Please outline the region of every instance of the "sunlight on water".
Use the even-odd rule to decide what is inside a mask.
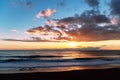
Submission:
[[[36,72],[55,72],[64,71],[77,70],[94,69],[111,68],[119,68],[120,66],[120,51],[88,51],[70,50],[42,50],[40,51],[0,51],[0,73],[13,73]]]

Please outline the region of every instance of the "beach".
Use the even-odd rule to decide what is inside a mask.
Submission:
[[[0,0],[0,31],[0,80],[120,80],[120,0]]]
[[[72,50],[74,51],[65,50],[55,51],[57,50],[49,51],[50,50],[44,51],[32,51],[26,50],[28,51],[0,51],[1,56],[0,65],[0,80],[87,80],[120,80],[120,61],[119,57],[120,55],[120,51],[82,51]]]
[[[88,79],[86,80],[120,80],[120,69],[118,68],[111,68],[109,69],[102,69],[86,70],[77,70],[71,71],[55,72],[45,72],[29,73],[24,73],[8,74],[0,74],[0,80],[82,80],[80,79],[84,80]]]

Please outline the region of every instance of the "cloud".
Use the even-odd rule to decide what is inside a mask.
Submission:
[[[63,7],[61,6],[66,6],[66,2],[63,0],[59,0],[59,3],[58,1],[57,5]]]
[[[47,40],[42,40],[38,38],[40,37],[31,37],[31,39],[22,40],[16,39],[3,39],[1,40],[8,41],[13,41],[26,42],[66,42],[68,41],[64,41],[62,40],[63,41],[55,40],[51,40],[53,41]]]
[[[12,5],[16,7],[19,6],[25,6],[29,8],[32,8],[33,4],[32,1],[24,0],[16,0],[12,2]]]
[[[1,40],[8,41],[23,41],[23,40],[11,39],[3,39]]]
[[[47,18],[51,16],[55,13],[56,13],[56,10],[52,9],[47,8],[49,9],[41,11],[36,15],[36,18],[40,19],[38,18],[42,17]]]
[[[111,0],[110,5],[111,10],[111,14],[116,15],[120,15],[120,9],[119,11],[120,7],[120,0]]]
[[[105,15],[99,13],[93,10],[91,10],[83,12],[80,16],[69,17],[61,19],[59,21],[66,24],[68,25],[67,30],[69,31],[65,31],[67,35],[72,36],[72,40],[79,41],[94,41],[105,40],[109,40],[120,39],[119,34],[120,34],[120,30],[119,26],[113,25],[113,23],[111,23],[111,19]],[[78,25],[82,25],[81,26],[79,29]]]
[[[71,17],[67,17],[62,19],[56,19],[56,21],[50,21],[48,25],[44,26],[40,26],[35,28],[30,29],[26,32],[32,33],[31,34],[35,33],[36,34],[48,35],[52,35],[48,40],[52,41],[53,40],[59,40],[76,41],[92,41],[107,40],[120,39],[119,35],[120,33],[120,28],[116,26],[111,23],[111,19],[105,15],[99,13],[93,10],[89,10],[88,12],[88,10],[84,12],[80,15]],[[39,36],[41,41],[42,37]],[[50,25],[53,24],[55,25]],[[79,27],[80,26],[82,27]]]
[[[31,1],[29,1],[25,3],[28,8],[32,8],[33,4]]]
[[[111,20],[113,24],[118,24],[116,25],[120,26],[120,9],[119,11],[120,7],[119,3],[120,5],[120,0],[111,0],[110,4],[110,8],[111,12],[110,12],[113,18],[112,20]]]
[[[81,50],[89,50],[87,51],[92,50],[101,50],[101,47],[91,47],[81,48],[80,46]],[[78,47],[79,47],[79,46],[78,45]]]
[[[13,29],[10,31],[17,33],[18,33],[20,32],[15,29]]]
[[[110,21],[108,17],[105,15],[101,14],[94,10],[88,10],[84,12],[79,16],[69,17],[61,19],[60,22],[69,23],[75,23],[79,24],[84,23],[98,23],[96,24],[103,23],[108,23]]]
[[[111,23],[111,18],[109,18],[109,17],[94,10],[88,10],[84,12],[80,15],[75,16],[71,17],[67,17],[60,19],[52,19],[47,21],[47,22],[48,23],[43,26],[38,26],[34,28],[31,28],[26,31],[26,33],[31,34],[33,35],[32,40],[28,41],[30,42],[35,41],[41,41],[39,42],[47,41],[51,41],[49,42],[54,41],[92,41],[109,40],[115,40],[120,39],[119,35],[120,33],[120,29],[117,25],[113,25],[112,21]],[[38,34],[38,36],[36,37],[33,36],[35,35]]]
[[[90,7],[94,7],[98,8],[99,6],[99,1],[97,0],[86,0],[86,1]]]
[[[51,19],[47,20],[46,24],[49,25],[54,26],[58,26],[57,21],[58,23],[58,20],[54,20]]]
[[[26,31],[27,34],[32,34],[32,36],[33,36],[31,40],[28,40],[28,42],[34,42],[39,41],[41,42],[46,41],[50,42],[55,41],[92,41],[109,40],[120,40],[120,21],[120,17],[118,9],[119,9],[119,5],[120,1],[118,0],[111,0],[110,5],[111,10],[111,14],[112,18],[110,16],[103,14],[99,11],[99,4],[98,0],[86,0],[86,1],[92,8],[91,10],[87,10],[80,14],[76,14],[75,16],[67,17],[65,17],[61,19],[45,19],[48,21],[42,26],[36,26],[35,28],[31,28],[27,30]],[[53,15],[53,14],[57,11],[52,9],[48,9],[46,10],[40,11],[36,16],[36,18],[38,18],[42,17],[47,18]],[[25,40],[20,40],[23,41]],[[36,35],[37,33],[37,37]]]
[[[113,25],[117,25],[118,23],[118,18],[111,18],[111,22]]]
[[[72,36],[73,36],[76,41],[93,41],[108,40],[116,40],[120,39],[119,35],[120,33],[120,29],[116,28],[118,27],[114,28],[114,26],[105,26],[104,28],[102,27],[97,26],[93,25],[89,25],[89,28],[88,25],[86,25],[80,29],[76,30],[72,30],[66,33],[68,34]]]
[[[34,38],[36,37],[33,38],[37,40],[39,39],[40,40],[50,40],[48,41],[55,40],[69,40],[69,39],[67,36],[66,38],[67,34],[66,33],[59,29],[57,31],[54,27],[54,26],[45,25],[43,26],[39,26],[35,28],[32,28],[26,31],[26,33],[31,34],[39,34],[39,37]]]

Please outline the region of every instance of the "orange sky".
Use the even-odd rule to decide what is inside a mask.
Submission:
[[[72,48],[81,48],[94,47],[98,47],[102,46],[101,49],[106,49],[110,50],[108,49],[112,50],[110,49],[117,50],[115,49],[120,50],[120,40],[110,40],[108,41],[103,41],[89,42],[22,42],[8,41],[0,41],[0,50],[27,50],[42,49],[57,49]]]

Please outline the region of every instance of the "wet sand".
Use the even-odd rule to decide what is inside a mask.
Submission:
[[[87,80],[85,79],[90,80],[120,80],[120,68],[112,68],[110,69],[101,69],[97,70],[99,69],[93,70],[78,70],[72,71],[56,72],[40,72],[38,73],[39,72],[35,73],[24,73],[8,74],[0,74],[0,80]]]

